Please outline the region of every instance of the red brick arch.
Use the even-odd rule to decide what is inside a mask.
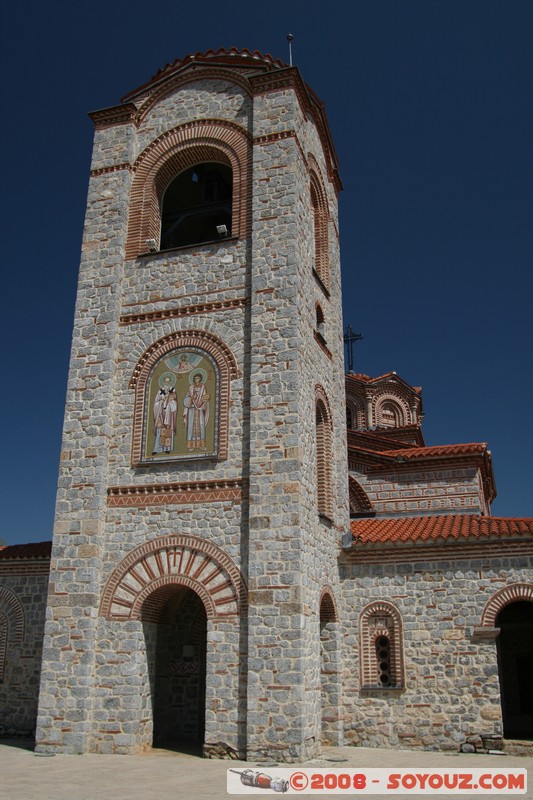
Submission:
[[[383,423],[382,414],[384,406],[388,404],[394,408],[396,412],[397,420],[394,427],[408,425],[410,421],[410,413],[409,406],[405,398],[393,393],[386,389],[376,391],[373,400],[374,419],[377,426],[379,426]]]
[[[25,626],[25,619],[23,607],[16,594],[6,587],[0,587],[0,611],[4,612],[6,620],[8,621],[10,629],[9,633],[10,639],[13,643],[18,645],[23,641]]]
[[[20,601],[16,595],[10,590],[5,587],[0,587],[0,682],[3,681],[7,658],[8,646],[17,646],[21,644],[24,638],[25,624],[24,610]]]
[[[521,583],[514,583],[499,590],[490,598],[486,604],[482,613],[481,624],[482,628],[494,628],[496,623],[496,619],[500,611],[506,606],[512,603],[522,601],[528,601],[533,602],[533,584]]]
[[[168,535],[154,539],[137,547],[123,559],[109,577],[102,596],[99,614],[109,619],[120,620],[142,619],[143,607],[147,602],[150,619],[156,619],[169,596],[176,587],[190,588],[198,594],[204,605],[208,619],[222,618],[238,616],[243,610],[246,600],[246,587],[240,572],[230,557],[215,544],[193,536]]]
[[[241,126],[225,120],[207,119],[183,124],[163,134],[152,142],[141,154],[133,166],[135,175],[131,189],[130,212],[126,250],[126,259],[132,259],[146,251],[146,239],[154,239],[159,243],[161,206],[164,191],[174,177],[186,168],[205,161],[214,161],[226,164],[233,170],[232,235],[242,237],[246,235],[251,212],[250,197],[251,142],[247,133]]]

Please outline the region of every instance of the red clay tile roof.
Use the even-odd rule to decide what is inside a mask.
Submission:
[[[533,537],[533,518],[508,518],[488,517],[465,515],[439,515],[422,517],[396,518],[373,518],[352,520],[351,527],[354,543],[369,544],[411,543],[450,540],[506,539],[512,537]]]
[[[50,540],[44,542],[4,546],[0,548],[0,560],[25,559],[45,559],[50,558],[52,543]]]
[[[174,60],[158,70],[154,77],[158,77],[167,72],[190,63],[216,61],[220,63],[228,60],[232,63],[243,61],[248,64],[252,62],[261,62],[267,65],[271,68],[281,68],[287,66],[279,59],[275,58],[269,54],[264,54],[256,50],[252,51],[247,48],[238,48],[234,46],[229,48],[220,48],[217,50],[200,51]]]
[[[400,449],[424,447],[425,445],[419,426],[407,426],[399,428],[388,428],[357,430],[359,429],[347,429],[348,444],[348,448],[359,449],[360,444],[363,449],[384,452],[393,449]],[[406,441],[396,437],[404,436],[412,441]]]
[[[362,432],[348,431],[348,448],[349,456],[353,461],[357,456],[370,458],[372,462],[376,463],[385,468],[391,465],[400,466],[405,463],[417,460],[445,459],[471,456],[477,458],[482,456],[491,469],[491,455],[486,443],[474,443],[427,446],[417,446],[405,447],[405,443],[386,440],[379,436],[365,436]]]
[[[405,448],[400,450],[395,449],[380,451],[380,456],[390,457],[396,459],[400,458],[406,461],[419,458],[439,458],[462,455],[471,455],[484,454],[487,449],[487,443],[468,443],[464,444],[455,444]]]
[[[269,54],[263,54],[258,51],[251,51],[246,48],[232,47],[228,49],[223,48],[190,54],[170,62],[160,69],[156,73],[149,81],[126,95],[121,99],[124,102],[167,76],[192,64],[212,64],[251,67],[264,71],[270,71],[288,66],[282,61]]]

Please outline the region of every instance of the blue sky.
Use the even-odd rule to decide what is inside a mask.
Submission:
[[[365,336],[356,351],[356,370],[375,376],[391,370],[423,389],[426,443],[488,441],[494,457],[498,497],[492,509],[496,516],[533,516],[533,386],[531,365],[533,232],[531,223],[532,149],[533,4],[526,0],[354,0],[351,4],[287,1],[184,4],[92,0],[91,4],[28,1],[2,11],[5,39],[1,54],[3,78],[2,174],[4,190],[2,349],[5,362],[2,407],[4,454],[0,537],[9,543],[45,540],[51,535],[66,379],[92,139],[89,111],[116,104],[124,94],[149,79],[162,65],[190,52],[235,45],[287,58],[286,33],[294,33],[293,58],[308,83],[325,102],[345,188],[340,197],[345,322]]]

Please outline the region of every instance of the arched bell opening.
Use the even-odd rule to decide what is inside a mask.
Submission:
[[[180,173],[170,184],[165,191],[162,208],[161,223],[161,250],[212,241],[231,236],[232,214],[232,195],[233,191],[232,172],[230,167],[222,163],[210,162],[196,164]]]
[[[154,591],[144,602],[141,615],[147,648],[153,720],[153,746],[200,753],[205,738],[205,722],[207,615],[204,605],[198,594],[191,589],[180,585],[167,585]]]

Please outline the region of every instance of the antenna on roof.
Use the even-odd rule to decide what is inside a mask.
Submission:
[[[363,335],[354,333],[351,325],[348,325],[345,332],[344,337],[344,343],[347,348],[348,362],[348,371],[349,375],[354,373],[353,365],[353,346],[354,342],[363,340]]]
[[[290,33],[288,33],[286,38],[287,38],[289,50],[289,64],[292,68],[293,65],[292,58],[292,42],[294,38],[294,36]]]

